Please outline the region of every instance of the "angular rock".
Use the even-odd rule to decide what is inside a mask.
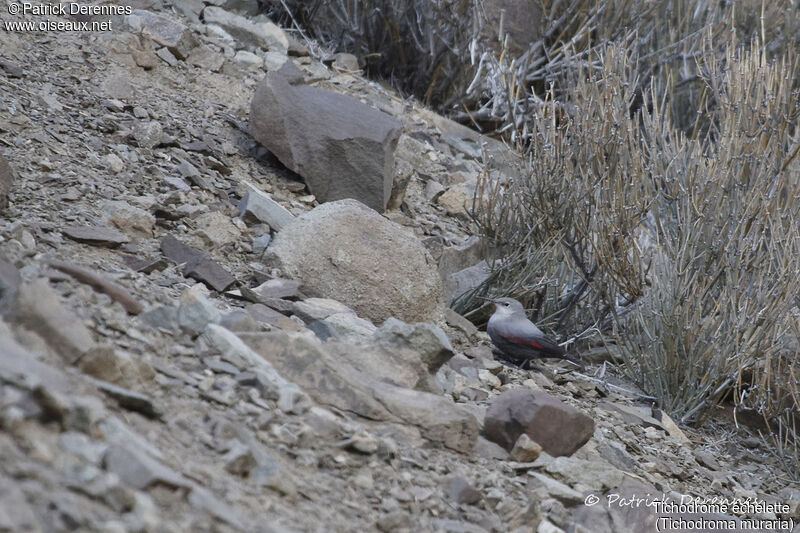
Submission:
[[[492,400],[486,413],[483,432],[486,437],[510,451],[521,434],[525,433],[552,457],[568,456],[574,453],[592,437],[594,430],[594,421],[585,414],[544,392],[520,388],[506,391]]]
[[[96,246],[112,248],[120,246],[122,244],[129,242],[130,239],[123,233],[113,228],[93,226],[67,226],[62,229],[62,233],[67,237],[75,241]]]
[[[275,154],[282,163],[304,178],[310,191],[321,203],[347,198],[354,198],[380,212],[384,210],[390,197],[393,180],[393,154],[400,132],[400,123],[385,113],[376,110],[351,97],[320,88],[294,83],[302,77],[299,69],[291,62],[286,62],[279,71],[270,72],[257,88],[251,105],[250,124],[253,137]]]
[[[263,63],[265,68],[268,72],[271,71],[276,71],[280,69],[289,59],[286,55],[276,52],[269,51],[264,54],[264,59]]]
[[[262,299],[274,299],[297,298],[300,294],[299,289],[301,285],[299,281],[280,278],[275,278],[266,281],[260,285],[250,290]]]
[[[114,444],[106,451],[103,461],[105,469],[118,475],[122,482],[136,489],[145,489],[160,484],[175,488],[191,488],[193,484],[180,474],[144,452],[130,445],[122,445]]]
[[[307,328],[313,332],[320,340],[325,341],[332,339],[336,339],[340,338],[340,334],[332,324],[321,320],[316,320],[307,324]]]
[[[18,290],[22,282],[21,276],[15,265],[0,258],[0,315],[4,313],[5,309],[14,301]]]
[[[445,190],[437,199],[437,203],[444,208],[446,213],[450,216],[467,215],[472,196],[467,187],[463,184],[456,184]]]
[[[178,65],[178,60],[175,56],[169,49],[165,47],[161,47],[155,51],[155,55],[170,66],[174,67]]]
[[[100,390],[114,399],[123,408],[138,412],[150,418],[159,418],[161,415],[160,410],[156,407],[151,398],[143,394],[132,391],[101,380],[93,380],[94,385]]]
[[[271,362],[281,374],[296,382],[320,403],[376,420],[395,421],[399,420],[418,427],[426,438],[452,449],[465,452],[471,450],[477,437],[478,423],[474,416],[462,408],[440,396],[395,386],[376,379],[358,370],[346,362],[328,354],[321,343],[315,337],[304,334],[281,332],[272,332],[261,334],[241,333],[242,338],[252,349]]]
[[[441,281],[432,259],[417,238],[406,229],[385,219],[374,211],[354,200],[342,200],[322,205],[296,219],[279,232],[270,248],[285,274],[303,284],[304,292],[312,296],[322,296],[338,300],[355,310],[358,315],[375,323],[380,323],[392,316],[408,322],[435,320],[442,316]]]
[[[174,331],[178,331],[177,308],[172,306],[156,306],[140,314],[139,317],[142,323],[152,328],[162,328],[166,330]]]
[[[22,285],[18,292],[15,304],[10,305],[10,317],[11,321],[39,335],[55,352],[60,354],[68,363],[73,364],[91,349],[95,347],[95,343],[90,332],[78,316],[62,304],[58,295],[50,286],[46,279],[39,279],[31,283]]]
[[[225,470],[232,474],[245,477],[249,475],[253,468],[257,467],[257,462],[255,457],[249,447],[236,439],[233,439],[228,450],[222,459],[225,465]]]
[[[265,233],[254,238],[252,244],[252,253],[260,257],[263,256],[265,252],[271,241],[271,236],[269,233]]]
[[[296,315],[306,322],[310,322],[316,320],[323,320],[334,314],[341,313],[346,313],[355,314],[354,311],[344,304],[336,300],[328,298],[307,298],[305,300],[293,303],[293,310]]]
[[[218,52],[206,45],[200,44],[201,45],[194,47],[187,57],[186,62],[197,67],[213,72],[217,72],[222,69],[224,62],[224,57]]]
[[[226,328],[232,331],[257,331],[261,329],[257,321],[248,313],[242,309],[236,309],[223,314],[219,323]]]
[[[272,230],[279,231],[295,217],[285,208],[273,200],[270,196],[263,192],[253,185],[245,183],[248,189],[237,206],[244,221],[261,222],[268,224]]]
[[[233,60],[240,65],[249,70],[257,70],[264,66],[264,59],[256,54],[243,50],[239,50],[234,54]]]
[[[282,29],[270,22],[254,22],[245,17],[235,14],[214,6],[204,8],[203,15],[205,23],[219,26],[242,43],[279,52],[286,55],[288,51],[288,40]]]
[[[184,244],[171,235],[167,235],[162,241],[160,247],[163,255],[179,264],[184,264],[183,275],[203,282],[215,290],[221,292],[237,281],[231,274],[201,251]]]
[[[362,344],[370,342],[377,328],[369,321],[359,317],[353,313],[336,313],[325,318],[322,322],[331,326],[336,333],[336,337],[343,342],[355,344]]]
[[[660,422],[667,433],[680,443],[684,445],[690,444],[690,439],[686,435],[666,413],[660,412]]]
[[[395,163],[393,171],[393,182],[391,195],[387,205],[387,209],[400,209],[404,201],[408,185],[415,171],[414,167],[409,163],[403,159],[395,158]]]
[[[209,249],[215,249],[238,242],[241,237],[241,231],[234,225],[229,216],[217,211],[205,213],[195,218],[195,222],[197,229],[196,233],[204,242]]]
[[[144,122],[140,121],[135,124],[133,130],[133,136],[137,142],[138,146],[142,148],[151,149],[160,144],[161,144],[163,136],[163,129],[161,125],[158,121],[153,120]]]
[[[479,436],[476,442],[473,452],[476,456],[488,459],[494,459],[505,460],[509,458],[509,452],[497,444],[484,438],[483,436]]]
[[[204,331],[209,323],[219,323],[221,319],[221,314],[216,308],[200,291],[200,286],[196,286],[184,291],[181,296],[177,316],[179,326],[185,331],[193,335],[198,335]]]
[[[558,500],[567,506],[572,506],[584,501],[584,497],[581,493],[558,481],[550,477],[537,472],[530,471],[529,474],[534,480],[532,486],[542,486],[550,496]]]
[[[15,341],[6,322],[0,321],[0,382],[7,383],[26,390],[34,390],[41,387],[59,393],[68,391],[70,388],[64,372],[60,369],[42,362]]]
[[[108,200],[103,202],[102,207],[107,222],[112,224],[124,232],[147,237],[152,237],[156,220],[152,214],[138,207],[133,206],[127,202],[122,200]]]
[[[458,504],[476,504],[482,497],[481,491],[477,489],[461,474],[455,473],[446,477],[443,482],[443,489],[445,498]]]
[[[604,402],[600,404],[610,412],[615,414],[623,421],[628,424],[639,425],[643,427],[653,427],[659,429],[663,429],[662,423],[651,416],[651,410],[648,408],[618,403]]]
[[[310,406],[310,401],[296,384],[288,380],[271,364],[270,360],[266,359],[254,351],[234,333],[216,324],[209,324],[204,332],[203,337],[209,344],[219,350],[225,359],[233,361],[241,361],[240,367],[245,367],[258,377],[263,386],[262,394],[268,399],[279,400],[282,394],[286,396],[292,393],[297,401],[297,406]]]
[[[471,236],[463,242],[450,246],[444,248],[438,261],[438,267],[441,275],[444,279],[449,275],[469,267],[481,261],[483,257],[484,246],[479,237],[475,236]]]
[[[116,349],[110,345],[98,345],[85,353],[77,364],[84,373],[104,381],[127,387],[145,384],[149,383],[155,376],[155,371],[146,361],[139,357],[128,354],[120,349]]]
[[[418,354],[430,374],[435,374],[439,369],[446,362],[454,355],[454,351],[447,336],[442,329],[435,325],[427,323],[405,323],[393,317],[389,317],[374,334],[374,339],[376,343],[394,347],[399,347],[411,350]]]
[[[0,154],[0,211],[7,207],[8,203],[8,194],[11,190],[14,182],[14,173],[8,162],[2,154]]]
[[[449,307],[445,309],[445,319],[447,324],[462,331],[467,337],[471,337],[478,333],[478,328],[463,316]]]
[[[422,362],[418,354],[405,348],[390,348],[367,343],[353,344],[352,339],[341,341],[342,336],[337,333],[336,340],[328,342],[325,347],[326,351],[335,358],[349,364],[375,379],[398,386],[429,392],[440,393],[433,377]]]
[[[460,296],[475,289],[488,278],[491,271],[489,266],[486,261],[482,261],[472,266],[450,274],[444,278],[444,294],[445,302],[451,303]]]
[[[158,44],[165,47],[179,59],[184,59],[188,56],[189,52],[197,43],[191,31],[183,24],[169,17],[146,10],[134,9],[131,15],[126,17],[126,23],[136,31],[138,31]]]
[[[292,331],[298,331],[303,327],[295,321],[279,312],[263,304],[255,304],[246,306],[246,311],[252,318],[258,322],[265,323],[283,330]]]
[[[572,485],[580,485],[596,490],[604,490],[619,485],[626,475],[620,470],[604,461],[594,458],[590,460],[585,460],[563,456],[556,458],[544,466],[544,470],[548,473],[562,478]]]
[[[542,447],[536,442],[530,439],[527,434],[523,433],[519,437],[510,452],[510,456],[512,460],[525,463],[534,461],[538,458],[542,451]]]
[[[334,55],[334,60],[332,67],[338,70],[350,73],[357,73],[360,69],[358,58],[352,54],[346,53],[338,53]]]

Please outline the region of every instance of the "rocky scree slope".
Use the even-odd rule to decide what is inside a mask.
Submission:
[[[640,391],[609,376],[614,354],[600,350],[584,374],[550,361],[530,373],[494,361],[486,335],[440,305],[481,276],[480,245],[471,234],[466,210],[486,148],[497,168],[512,170],[516,159],[501,146],[361,78],[352,57],[339,55],[322,62],[311,57],[294,35],[253,16],[253,3],[135,1],[132,16],[113,18],[112,33],[0,33],[0,152],[0,480],[0,531],[599,531],[646,531],[655,519],[649,510],[584,506],[585,495],[664,493],[757,498],[788,503],[796,520],[800,496],[759,443],[721,420],[701,431],[682,429],[641,401]],[[258,85],[289,62],[298,70],[291,83],[347,95],[394,121],[388,145],[393,164],[369,175],[381,183],[365,198],[317,204],[329,191],[321,173],[304,183],[251,136],[250,110]],[[406,244],[420,267],[414,278],[371,235]],[[395,285],[417,286],[423,275],[431,287],[392,316]],[[303,245],[317,224],[342,237],[342,246]],[[336,294],[339,269],[363,281]],[[295,133],[309,126],[287,112],[281,121]],[[309,136],[326,143],[325,130]]]

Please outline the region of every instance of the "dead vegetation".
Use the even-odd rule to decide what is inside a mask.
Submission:
[[[475,296],[493,293],[514,296],[536,310],[535,320],[565,338],[618,344],[627,358],[626,371],[667,410],[685,422],[698,422],[716,402],[732,401],[737,409],[755,409],[768,423],[775,448],[798,468],[797,414],[800,410],[798,347],[800,335],[800,134],[797,130],[800,71],[795,51],[800,37],[799,7],[788,0],[727,2],[702,1],[648,2],[641,0],[537,0],[542,19],[540,38],[520,54],[510,54],[502,22],[487,41],[482,3],[477,0],[375,0],[367,2],[278,0],[276,10],[291,15],[311,36],[336,49],[354,52],[367,62],[367,70],[478,129],[501,135],[526,155],[526,170],[514,176],[484,171],[474,200],[473,215],[478,229],[491,246],[491,275],[485,284],[456,302],[461,312],[476,307]]]

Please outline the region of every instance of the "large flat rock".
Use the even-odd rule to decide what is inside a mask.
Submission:
[[[346,198],[354,198],[380,212],[385,209],[390,196],[393,182],[393,155],[401,130],[401,124],[392,117],[365,104],[354,98],[327,90],[302,84],[302,74],[290,60],[280,70],[269,73],[257,88],[251,105],[250,124],[253,137],[265,146],[286,166],[304,178],[310,190],[321,203]]]
[[[239,334],[243,341],[273,365],[287,379],[291,380],[312,396],[318,402],[374,420],[402,422],[416,426],[427,439],[458,451],[470,451],[478,437],[478,422],[472,414],[441,396],[394,385],[378,379],[357,369],[346,361],[332,356],[317,339],[307,334],[283,332]]]

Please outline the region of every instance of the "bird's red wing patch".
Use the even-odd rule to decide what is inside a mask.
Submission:
[[[539,344],[534,341],[526,340],[517,337],[511,336],[507,337],[515,343],[529,345],[539,350],[544,350],[543,346]]]

